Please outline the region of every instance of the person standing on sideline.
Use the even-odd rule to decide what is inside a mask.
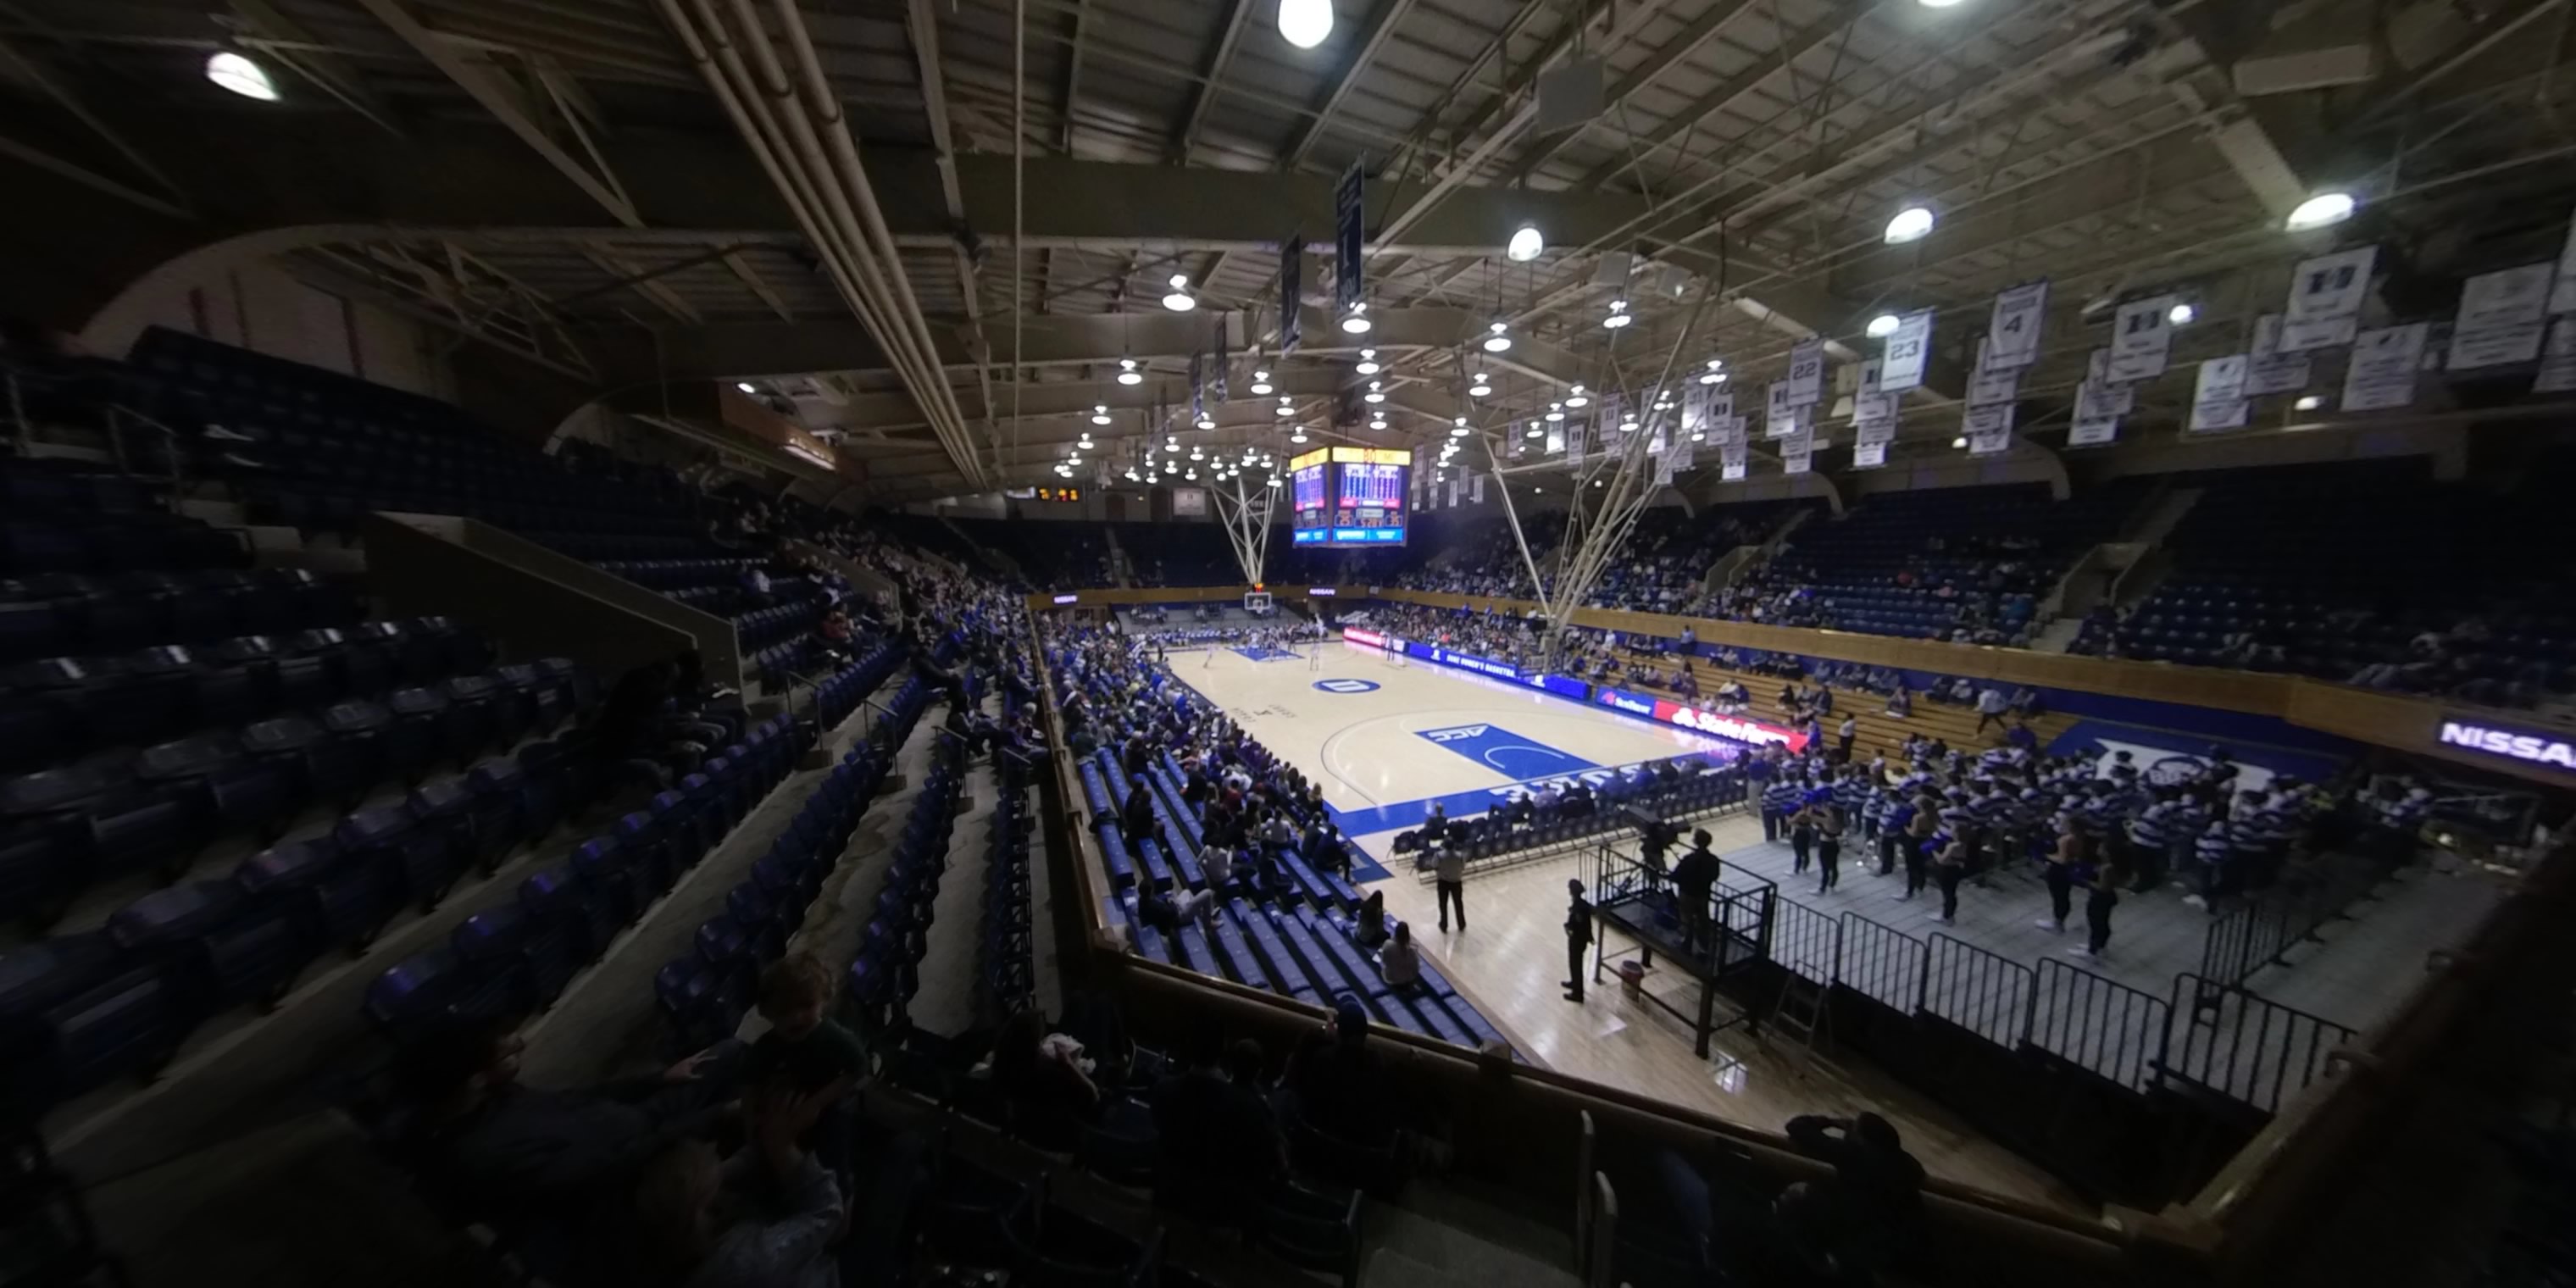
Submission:
[[[2007,699],[2000,689],[1991,686],[1979,691],[1975,701],[1975,707],[1979,717],[1974,733],[1983,734],[1990,723],[2001,726],[2005,723],[2004,717],[2008,709]]]
[[[2100,863],[2084,875],[2089,878],[2090,889],[2085,908],[2088,935],[2086,944],[2070,948],[2070,955],[2089,960],[2098,960],[2103,956],[2112,935],[2112,913],[2118,902],[2118,890],[2126,875],[2118,861]]]
[[[1567,1000],[1579,1003],[1584,1000],[1584,985],[1586,977],[1585,956],[1593,941],[1592,907],[1585,897],[1582,881],[1570,878],[1567,883],[1570,901],[1564,928],[1568,953],[1569,971],[1565,995]]]
[[[1829,800],[1809,807],[1816,815],[1816,853],[1820,881],[1817,892],[1820,896],[1836,888],[1839,880],[1839,862],[1845,825],[1844,816],[1840,807]]]
[[[1790,818],[1796,812],[1804,789],[1784,768],[1762,793],[1762,805],[1765,837],[1767,841],[1780,841],[1788,827]]]
[[[1856,716],[1846,713],[1837,729],[1837,746],[1838,758],[1845,763],[1849,762],[1856,738],[1857,730]]]
[[[1816,814],[1818,806],[1803,795],[1790,811],[1787,821],[1788,834],[1793,851],[1793,875],[1803,874],[1809,866],[1816,834]]]
[[[1906,871],[1906,887],[1900,899],[1910,899],[1925,889],[1931,859],[1950,839],[1940,828],[1937,812],[1930,796],[1917,797],[1914,813],[1904,840],[1900,842],[1905,851]]]
[[[1932,857],[1934,875],[1942,894],[1942,911],[1934,919],[1941,924],[1952,925],[1956,922],[1958,886],[1967,873],[1972,847],[1969,838],[1972,824],[1962,822]]]
[[[1747,798],[1760,812],[1766,841],[1777,841],[1777,820],[1772,816],[1768,802],[1768,791],[1778,768],[1767,752],[1758,752],[1748,757],[1745,767],[1746,791]]]
[[[1705,828],[1693,833],[1693,847],[1675,865],[1672,872],[1684,931],[1684,953],[1691,956],[1703,941],[1713,942],[1710,936],[1710,896],[1722,864],[1711,850],[1712,836]]]
[[[1892,874],[1895,868],[1898,848],[1908,844],[1908,835],[1915,812],[1914,803],[1900,787],[1886,790],[1877,823],[1878,875],[1884,877]]]
[[[1458,929],[1461,933],[1467,928],[1463,900],[1464,854],[1457,846],[1444,844],[1436,860],[1435,873],[1439,928],[1444,934],[1450,930],[1450,913],[1454,905]]]
[[[2071,893],[2075,880],[2076,867],[2082,856],[2083,844],[2074,817],[2063,815],[2054,847],[2043,857],[2044,881],[2051,900],[2051,916],[2037,920],[2036,925],[2053,933],[2063,933],[2071,908]]]

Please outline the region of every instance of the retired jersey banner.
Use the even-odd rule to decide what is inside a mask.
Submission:
[[[2037,361],[2049,286],[2045,279],[2007,289],[1996,297],[1989,329],[1984,367],[1997,371],[2017,371]]]
[[[1898,423],[1890,419],[1885,420],[1857,422],[1855,442],[1862,445],[1883,444],[1893,441]]]
[[[2000,406],[1969,409],[1963,419],[1963,433],[1967,437],[1969,453],[1973,456],[1985,456],[2001,454],[2009,450],[2012,443],[2013,405],[2005,404]]]
[[[2293,392],[2306,387],[2312,375],[2310,360],[2303,354],[2281,352],[2279,347],[2284,318],[2278,314],[2264,314],[2255,320],[2244,392],[2248,397]]]
[[[1789,373],[1786,381],[1788,405],[1798,407],[1811,406],[1823,400],[1824,342],[1821,338],[1813,338],[1794,345],[1790,353]]]
[[[1887,446],[1886,442],[1862,442],[1855,446],[1853,464],[1854,468],[1863,469],[1881,468],[1885,465]]]
[[[2551,324],[2541,356],[2539,369],[2533,387],[2533,392],[2563,392],[2576,391],[2576,317],[2555,319]]]
[[[2088,418],[2079,416],[2071,423],[2067,441],[2068,447],[2086,447],[2107,445],[2115,441],[2122,418],[2115,416]]]
[[[1894,332],[1889,335],[1883,345],[1878,385],[1883,392],[1899,392],[1921,386],[1927,372],[1934,316],[1932,311],[1924,310],[1902,316]]]

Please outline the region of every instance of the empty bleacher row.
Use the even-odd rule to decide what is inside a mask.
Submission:
[[[1503,1039],[1433,966],[1423,966],[1424,991],[1404,996],[1388,986],[1351,934],[1362,897],[1343,876],[1315,870],[1294,847],[1277,847],[1271,852],[1288,884],[1265,890],[1245,881],[1249,894],[1218,891],[1218,910],[1205,924],[1185,922],[1169,941],[1138,912],[1140,897],[1209,887],[1196,859],[1202,837],[1198,821],[1182,802],[1180,768],[1167,751],[1146,771],[1156,819],[1156,834],[1130,848],[1119,832],[1117,802],[1125,798],[1131,782],[1113,754],[1104,748],[1081,767],[1081,777],[1113,888],[1123,893],[1118,905],[1138,952],[1147,957],[1326,1007],[1344,993],[1359,998],[1374,1019],[1398,1028],[1474,1048]]]

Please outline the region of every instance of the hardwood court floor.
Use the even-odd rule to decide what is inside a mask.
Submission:
[[[1506,1030],[1520,1050],[1553,1070],[1721,1116],[1749,1127],[1776,1131],[1791,1117],[1803,1113],[1851,1114],[1874,1109],[1897,1123],[1910,1150],[1936,1175],[2009,1197],[2089,1214],[2093,1209],[2039,1168],[1983,1137],[1956,1116],[1883,1076],[1811,1057],[1791,1039],[1766,1027],[1759,1039],[1738,1028],[1716,1034],[1709,1061],[1693,1054],[1689,1025],[1643,1000],[1626,998],[1611,974],[1588,986],[1582,1005],[1563,1000],[1565,881],[1581,873],[1586,860],[1569,855],[1476,876],[1465,889],[1469,928],[1444,935],[1437,930],[1434,889],[1406,872],[1372,888],[1384,890],[1389,912],[1414,924],[1418,942],[1487,1017]],[[1695,1006],[1695,985],[1680,971],[1650,971],[1646,987],[1687,1013]],[[1760,842],[1758,823],[1732,817],[1710,826],[1720,850]]]

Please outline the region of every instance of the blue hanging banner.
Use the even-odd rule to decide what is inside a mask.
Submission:
[[[1346,312],[1363,299],[1362,255],[1364,240],[1364,176],[1360,164],[1354,163],[1343,175],[1336,188],[1336,308]]]
[[[1193,425],[1204,416],[1205,404],[1203,378],[1203,354],[1194,351],[1190,358],[1191,413]]]
[[[1302,335],[1300,311],[1303,244],[1302,234],[1293,234],[1282,246],[1279,277],[1281,293],[1280,353],[1293,354],[1298,348]]]
[[[1215,322],[1213,332],[1213,346],[1215,366],[1211,381],[1212,391],[1211,402],[1220,405],[1229,400],[1228,370],[1230,359],[1227,346],[1226,323],[1221,317]]]

